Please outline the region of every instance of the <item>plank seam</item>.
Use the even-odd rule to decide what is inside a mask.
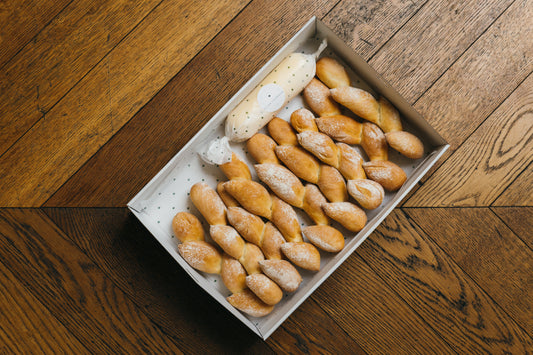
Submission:
[[[533,162],[531,162],[514,178],[500,194],[496,196],[489,206],[492,207],[504,207],[502,206],[494,206],[494,204],[507,190],[521,175],[525,174],[525,173],[528,169],[530,167],[533,165]]]
[[[479,290],[483,292],[488,299],[492,302],[494,307],[497,308],[504,314],[526,335],[533,339],[533,337],[508,313],[506,309],[493,299],[492,295],[483,288],[477,281],[458,264],[455,262],[454,258],[447,253],[428,233],[425,229],[421,226],[404,211],[404,208],[402,208],[402,212],[406,215],[407,219],[410,221],[423,231],[425,235],[429,240],[433,242],[436,247],[445,255],[446,255],[453,264],[464,273],[465,277],[467,277],[473,284],[477,286]],[[490,209],[490,207],[480,207],[478,208]],[[427,209],[434,209],[434,207],[424,207]],[[440,207],[445,209],[449,207],[447,207]],[[516,235],[512,230],[510,231]],[[405,209],[410,209],[410,207]]]

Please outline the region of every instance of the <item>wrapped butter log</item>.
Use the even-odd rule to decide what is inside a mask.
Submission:
[[[251,93],[247,96],[228,114],[225,124],[225,134],[231,141],[240,142],[244,141],[254,135],[272,119],[278,111],[301,92],[313,78],[316,73],[316,60],[327,44],[325,39],[320,45],[316,52],[312,54],[296,53],[292,53],[282,60],[261,82]]]
[[[227,254],[221,254],[216,247],[204,240],[204,232],[200,222],[195,216],[187,212],[179,212],[174,217],[172,221],[172,229],[175,235],[181,243],[178,246],[178,251],[188,264],[200,271],[213,274],[220,274],[223,282],[226,287],[232,294],[227,298],[228,302],[238,309],[245,313],[255,317],[261,317],[270,313],[273,309],[273,305],[268,305],[246,287],[246,272],[241,263]],[[278,267],[274,274],[282,272],[286,269],[282,267]]]

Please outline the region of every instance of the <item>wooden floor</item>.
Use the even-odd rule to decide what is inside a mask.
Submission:
[[[533,0],[446,1],[442,0],[354,1],[273,1],[94,0],[6,0],[0,4],[0,353],[246,353],[419,354],[533,353]],[[197,286],[124,206],[245,82],[314,14],[358,52],[437,129],[452,147],[416,188],[344,264],[301,305],[266,342],[262,341]]]

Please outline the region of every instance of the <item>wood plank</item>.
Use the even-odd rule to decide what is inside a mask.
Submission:
[[[323,22],[329,27],[347,44],[366,60],[370,59],[406,22],[410,21],[411,17],[428,1],[424,0],[411,1],[407,0],[389,1],[384,0],[372,1],[356,1],[342,0],[324,17]]]
[[[54,316],[47,308],[43,306],[39,299],[26,290],[24,286],[19,282],[6,265],[0,262],[0,325],[0,353],[7,353],[47,354],[56,353],[90,354],[89,350],[82,345]]]
[[[45,206],[69,206],[76,207],[99,206],[124,206],[180,149],[240,88],[258,70],[287,42],[312,15],[321,17],[333,7],[336,1],[287,1],[272,6],[269,1],[255,1],[250,4],[144,107],[93,157],[56,193],[46,202]],[[103,179],[114,184],[94,184]]]
[[[409,200],[404,206],[430,207],[449,206],[489,206],[515,179],[533,160],[533,88],[533,75],[530,75],[466,141],[424,184]]]
[[[533,335],[533,308],[531,302],[533,298],[533,251],[506,226],[489,208],[456,208],[406,209],[407,213],[440,247],[447,254],[478,284],[485,290],[487,294],[527,332]]]
[[[402,299],[356,254],[352,254],[310,297],[315,301],[362,347],[364,351],[370,354],[426,354],[430,353],[449,354],[455,353],[443,339]]]
[[[1,173],[0,178],[3,182],[3,188],[0,194],[0,204],[6,206],[38,206],[48,199],[59,187],[158,91],[223,27],[246,5],[246,1],[191,2],[183,1],[165,1],[158,6],[107,56],[56,105],[0,158]]]
[[[0,69],[59,13],[71,0],[48,1],[32,0],[21,1],[13,0],[9,0],[0,2],[0,32]]]
[[[131,353],[140,352],[181,353],[180,349],[153,323],[146,317],[145,313],[130,300],[112,281],[107,278],[97,266],[70,241],[63,234],[44,213],[34,209],[2,209],[0,213],[0,251],[3,262],[29,291],[42,302],[44,306],[92,352],[103,353]]]
[[[491,210],[502,219],[507,226],[526,244],[533,250],[533,207],[491,207]]]
[[[533,164],[532,162],[506,189],[491,205],[494,206],[533,206],[533,193],[531,193],[531,189],[533,178]]]
[[[376,54],[369,62],[409,103],[414,103],[494,21],[514,0],[494,0],[481,2],[474,0],[457,2],[453,1],[429,0]]]
[[[458,266],[451,257],[442,251],[428,235],[417,226],[401,210],[395,210],[376,231],[357,251],[371,267],[377,273],[434,329],[458,354],[489,353],[523,353],[533,344],[533,340],[501,309],[499,305]],[[417,213],[429,220],[433,226],[437,221],[427,217],[426,209],[416,209]],[[435,233],[431,236],[441,236]]]
[[[533,2],[526,0],[517,0],[501,15],[435,83],[432,87],[426,91],[414,106],[441,135],[450,143],[452,149],[456,149],[505,99],[533,70],[533,59],[530,54],[533,50],[533,41],[526,40],[533,37],[533,26],[531,22],[533,15]]]
[[[141,309],[147,310],[147,316],[175,341],[185,353],[242,353],[248,351],[254,353],[271,352],[264,342],[200,288],[194,282],[179,266],[133,215],[126,208],[102,209],[70,209],[58,208],[43,210],[90,259]]]
[[[0,156],[36,122],[45,116],[58,101],[111,50],[161,1],[151,0],[144,2],[128,0],[112,1],[108,0],[86,1],[74,0],[40,33],[0,71],[0,129],[3,133],[0,137]],[[107,84],[99,89],[107,88]],[[128,16],[123,15],[127,12]]]
[[[318,303],[312,299],[307,299],[271,336],[266,343],[278,354],[298,353],[303,354],[366,354],[362,348],[337,324],[323,311]]]

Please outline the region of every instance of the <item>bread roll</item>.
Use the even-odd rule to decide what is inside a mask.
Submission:
[[[303,242],[295,242],[291,243],[284,243],[281,247],[283,254],[295,265],[307,270],[316,271],[320,271],[320,254],[318,250],[311,244]]]
[[[341,232],[334,228],[330,226],[326,225],[315,225],[306,227],[302,231],[303,235],[314,245],[322,250],[329,252],[338,252],[344,248],[345,241],[343,236]]]
[[[222,181],[217,184],[217,188],[216,189],[218,194],[226,206],[227,207],[238,207],[239,203],[230,195],[226,192],[223,186],[224,182],[225,181]]]
[[[187,212],[179,212],[173,217],[172,224],[172,229],[175,236],[183,243],[191,241],[204,241],[204,231],[202,226],[199,220],[193,215]]]
[[[391,147],[399,152],[403,155],[409,158],[414,159],[418,159],[422,157],[424,153],[424,148],[423,144],[417,137],[410,133],[405,131],[393,131],[385,134],[387,142]]]
[[[303,205],[305,190],[300,180],[287,168],[277,163],[263,163],[254,165],[257,175],[261,181],[267,185],[275,194],[286,202],[293,206],[301,208]]]
[[[206,183],[200,182],[192,185],[190,192],[190,198],[195,206],[210,225],[222,225],[226,224],[226,208],[223,202],[215,191],[209,187]]]
[[[259,263],[262,271],[266,275],[272,280],[277,283],[279,287],[283,290],[287,292],[293,292],[297,290],[302,281],[302,277],[295,267],[289,262],[285,260],[264,260]]]
[[[194,240],[189,242],[178,244],[178,250],[180,254],[187,263],[197,270],[212,274],[219,274],[221,271],[222,257],[219,251],[212,245],[204,241]]]
[[[332,58],[328,57],[323,57],[317,61],[316,66],[316,74],[319,79],[326,85],[330,88],[334,88],[344,86],[350,86],[351,81],[347,72],[345,68],[339,62]]]
[[[240,262],[226,254],[222,255],[221,277],[223,282],[230,292],[234,293],[238,293],[243,291],[246,287],[246,272],[244,268]]]
[[[268,315],[275,307],[271,305],[268,305],[262,301],[249,289],[246,289],[241,292],[233,294],[225,299],[232,305],[232,306],[241,311],[253,317],[262,317]]]
[[[383,200],[385,193],[383,187],[379,183],[369,179],[355,179],[347,181],[347,188],[348,192],[359,204],[362,208],[371,210],[376,208],[380,206]]]
[[[337,202],[333,203],[327,203],[322,206],[327,216],[334,220],[338,222],[344,227],[348,230],[354,232],[358,232],[365,226],[367,219],[366,215],[362,209],[351,203],[347,202]]]
[[[368,178],[377,182],[387,191],[396,191],[403,185],[407,178],[406,174],[400,167],[393,163],[389,161],[373,161],[369,162],[366,162],[362,165]]]
[[[320,81],[316,79],[312,79],[310,83],[307,85],[303,91],[303,96],[313,112],[320,116],[324,116],[337,115],[341,113],[339,105],[332,98],[328,87],[326,86]]]
[[[265,303],[269,305],[274,305],[278,303],[283,298],[283,293],[279,286],[273,281],[263,274],[254,274],[246,277],[246,284],[251,291],[257,296]]]

